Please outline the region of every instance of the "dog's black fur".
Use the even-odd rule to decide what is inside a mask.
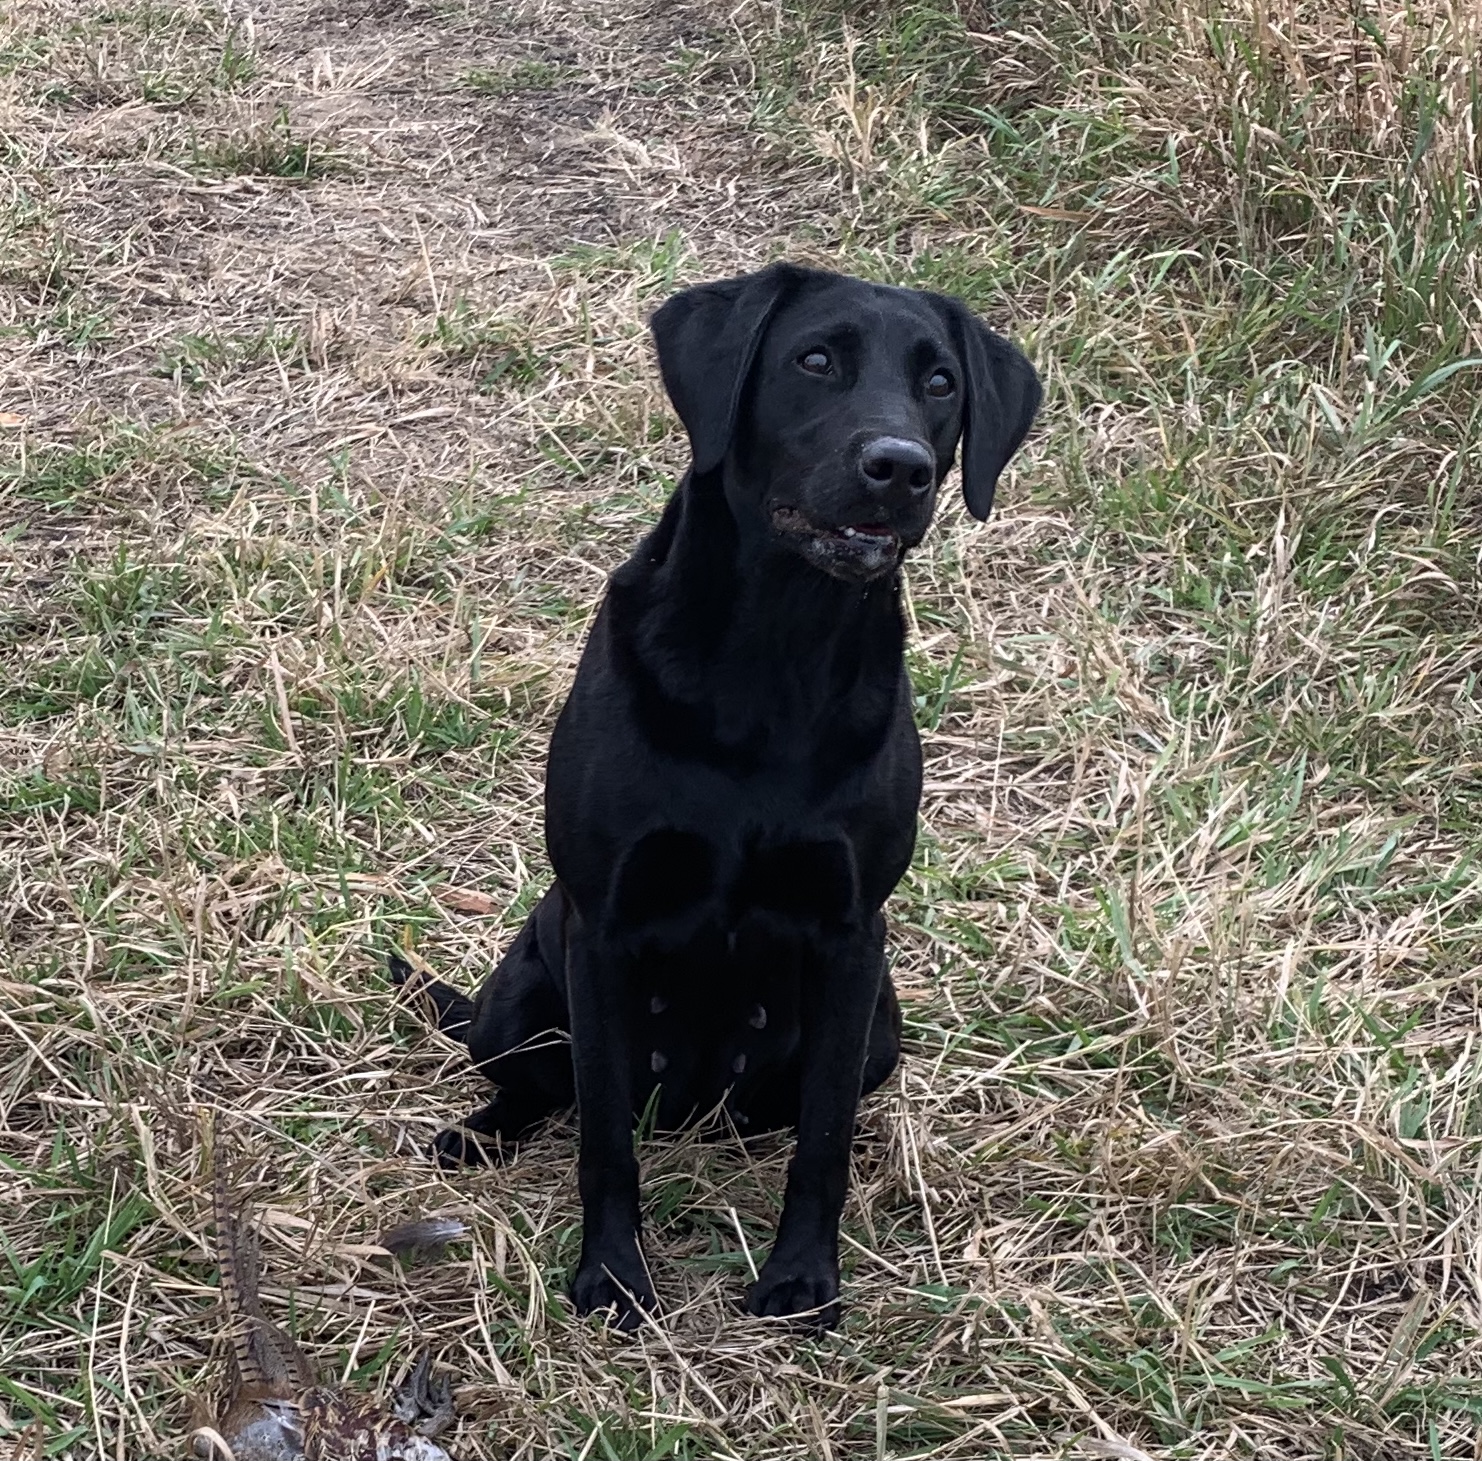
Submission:
[[[626,1328],[656,1302],[641,1247],[634,1117],[653,1104],[659,1128],[674,1129],[720,1107],[742,1135],[795,1124],[799,1132],[776,1243],[747,1301],[752,1313],[837,1319],[839,1225],[858,1100],[889,1077],[899,1056],[900,1010],[885,961],[883,905],[912,857],[922,762],[904,661],[899,562],[924,536],[960,439],[966,506],[985,519],[999,475],[1029,429],[1041,396],[1031,364],[953,299],[784,265],[679,293],[651,321],[665,384],[689,434],[694,461],[654,529],[613,577],[551,741],[546,788],[546,839],[556,879],[474,1002],[441,983],[426,983],[443,1029],[460,1037],[499,1090],[491,1103],[435,1143],[445,1163],[483,1159],[576,1100],[585,1237],[572,1295],[581,1313],[612,1306]]]

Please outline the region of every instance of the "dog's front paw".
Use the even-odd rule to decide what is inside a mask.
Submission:
[[[809,1328],[819,1331],[836,1327],[840,1318],[838,1265],[834,1257],[821,1253],[781,1256],[774,1254],[765,1265],[747,1297],[747,1311],[756,1316],[799,1319]]]
[[[625,1260],[590,1258],[584,1256],[572,1283],[571,1296],[578,1315],[585,1315],[602,1311],[613,1311],[612,1322],[619,1331],[632,1332],[642,1325],[644,1311],[657,1312],[657,1302],[642,1256],[636,1251]]]

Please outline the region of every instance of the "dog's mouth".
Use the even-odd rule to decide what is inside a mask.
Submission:
[[[780,505],[773,508],[771,518],[774,529],[797,546],[810,561],[837,577],[856,579],[873,577],[894,567],[900,556],[901,538],[895,529],[884,523],[860,523],[837,526],[818,525],[794,506]]]

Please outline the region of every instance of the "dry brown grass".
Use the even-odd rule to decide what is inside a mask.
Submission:
[[[587,0],[522,3],[76,9],[27,0],[0,16],[0,917],[0,1431],[17,1457],[178,1455],[187,1399],[221,1378],[201,1128],[216,1110],[254,1172],[269,1299],[329,1375],[382,1387],[424,1343],[459,1377],[457,1456],[1402,1458],[1478,1455],[1480,992],[1477,428],[1467,353],[1478,347],[1476,13],[1470,6],[1064,1],[1013,11],[822,4],[738,10]],[[950,506],[908,577],[928,771],[919,859],[891,910],[911,1044],[901,1077],[866,1110],[846,1231],[848,1323],[822,1344],[740,1316],[735,1300],[772,1233],[786,1152],[684,1142],[643,1146],[651,1253],[666,1317],[634,1343],[572,1320],[561,1293],[578,1244],[572,1130],[559,1127],[501,1172],[444,1177],[421,1156],[435,1127],[477,1098],[458,1053],[393,1006],[376,952],[403,933],[449,978],[478,980],[544,884],[538,807],[544,740],[605,577],[657,511],[683,455],[646,351],[643,315],[672,286],[781,252],[959,290],[1032,342],[1052,389],[1044,420],[987,528]],[[465,1216],[473,1238],[433,1261],[390,1266],[365,1247],[392,1221],[436,1212]]]

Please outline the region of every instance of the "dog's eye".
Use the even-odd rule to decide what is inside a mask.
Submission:
[[[937,370],[927,379],[926,388],[928,394],[934,397],[945,397],[951,394],[954,388],[954,383],[951,376],[943,370]]]
[[[801,355],[798,359],[798,363],[802,369],[810,373],[820,375],[828,374],[831,368],[830,358],[824,350],[810,350]]]

